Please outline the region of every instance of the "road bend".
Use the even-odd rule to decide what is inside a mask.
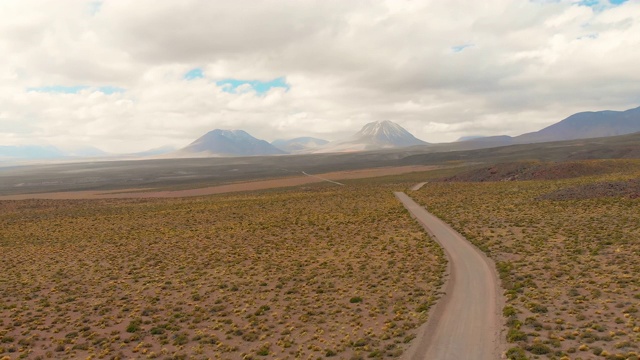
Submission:
[[[402,358],[409,360],[427,359],[432,360],[495,360],[501,358],[499,301],[500,297],[497,276],[494,265],[484,254],[448,225],[430,213],[402,192],[395,192],[396,196],[416,219],[435,239],[443,248],[449,259],[448,271],[449,275],[444,288],[445,293],[430,311],[428,322],[419,329],[418,335]]]

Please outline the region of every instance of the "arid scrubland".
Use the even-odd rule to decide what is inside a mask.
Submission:
[[[33,200],[0,202],[0,359],[84,358],[111,359],[148,358],[177,359],[313,359],[329,357],[352,359],[392,357],[399,355],[415,335],[416,326],[425,321],[427,308],[435,301],[446,263],[441,250],[410,217],[388,188],[362,185],[345,187],[316,185],[298,189],[183,199],[127,200]]]
[[[640,161],[610,161],[611,173],[563,180],[430,183],[411,195],[429,210],[447,222],[496,260],[507,302],[503,312],[508,331],[504,334],[509,344],[509,359],[638,359],[640,350],[640,200],[626,189],[618,193],[604,192],[596,198],[588,198],[596,183],[598,189],[608,189],[615,184],[626,183],[640,176]]]

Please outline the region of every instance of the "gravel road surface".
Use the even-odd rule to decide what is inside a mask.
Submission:
[[[402,359],[457,360],[495,360],[501,358],[501,319],[499,312],[501,308],[499,288],[495,266],[484,254],[453,229],[401,192],[395,192],[396,196],[416,219],[435,239],[444,248],[449,260],[448,278],[444,288],[445,294],[430,311],[428,322],[422,326],[417,337],[404,355]]]

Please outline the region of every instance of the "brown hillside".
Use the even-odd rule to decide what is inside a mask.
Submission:
[[[444,182],[479,182],[502,181],[548,180],[554,180],[606,174],[621,171],[629,168],[631,162],[624,160],[584,160],[586,161],[563,162],[536,162],[538,161],[501,163],[471,170],[449,177],[438,180]]]
[[[627,197],[633,199],[640,198],[640,179],[631,179],[633,180],[603,182],[590,184],[562,189],[542,196],[538,199],[547,200],[571,200],[592,199],[604,197]]]

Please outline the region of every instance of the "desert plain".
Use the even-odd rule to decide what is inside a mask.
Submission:
[[[639,194],[640,161],[628,160],[525,161],[491,164],[471,164],[403,171],[336,177],[342,185],[324,181],[267,188],[188,197],[143,197],[138,194],[159,194],[153,191],[135,192],[136,198],[1,200],[0,205],[0,244],[4,271],[0,275],[0,358],[197,359],[342,359],[399,358],[417,340],[418,328],[427,321],[447,281],[447,256],[393,196],[393,191],[403,191],[453,227],[495,262],[505,303],[500,318],[504,359],[638,359],[640,339],[640,269],[637,261],[640,249]]]

